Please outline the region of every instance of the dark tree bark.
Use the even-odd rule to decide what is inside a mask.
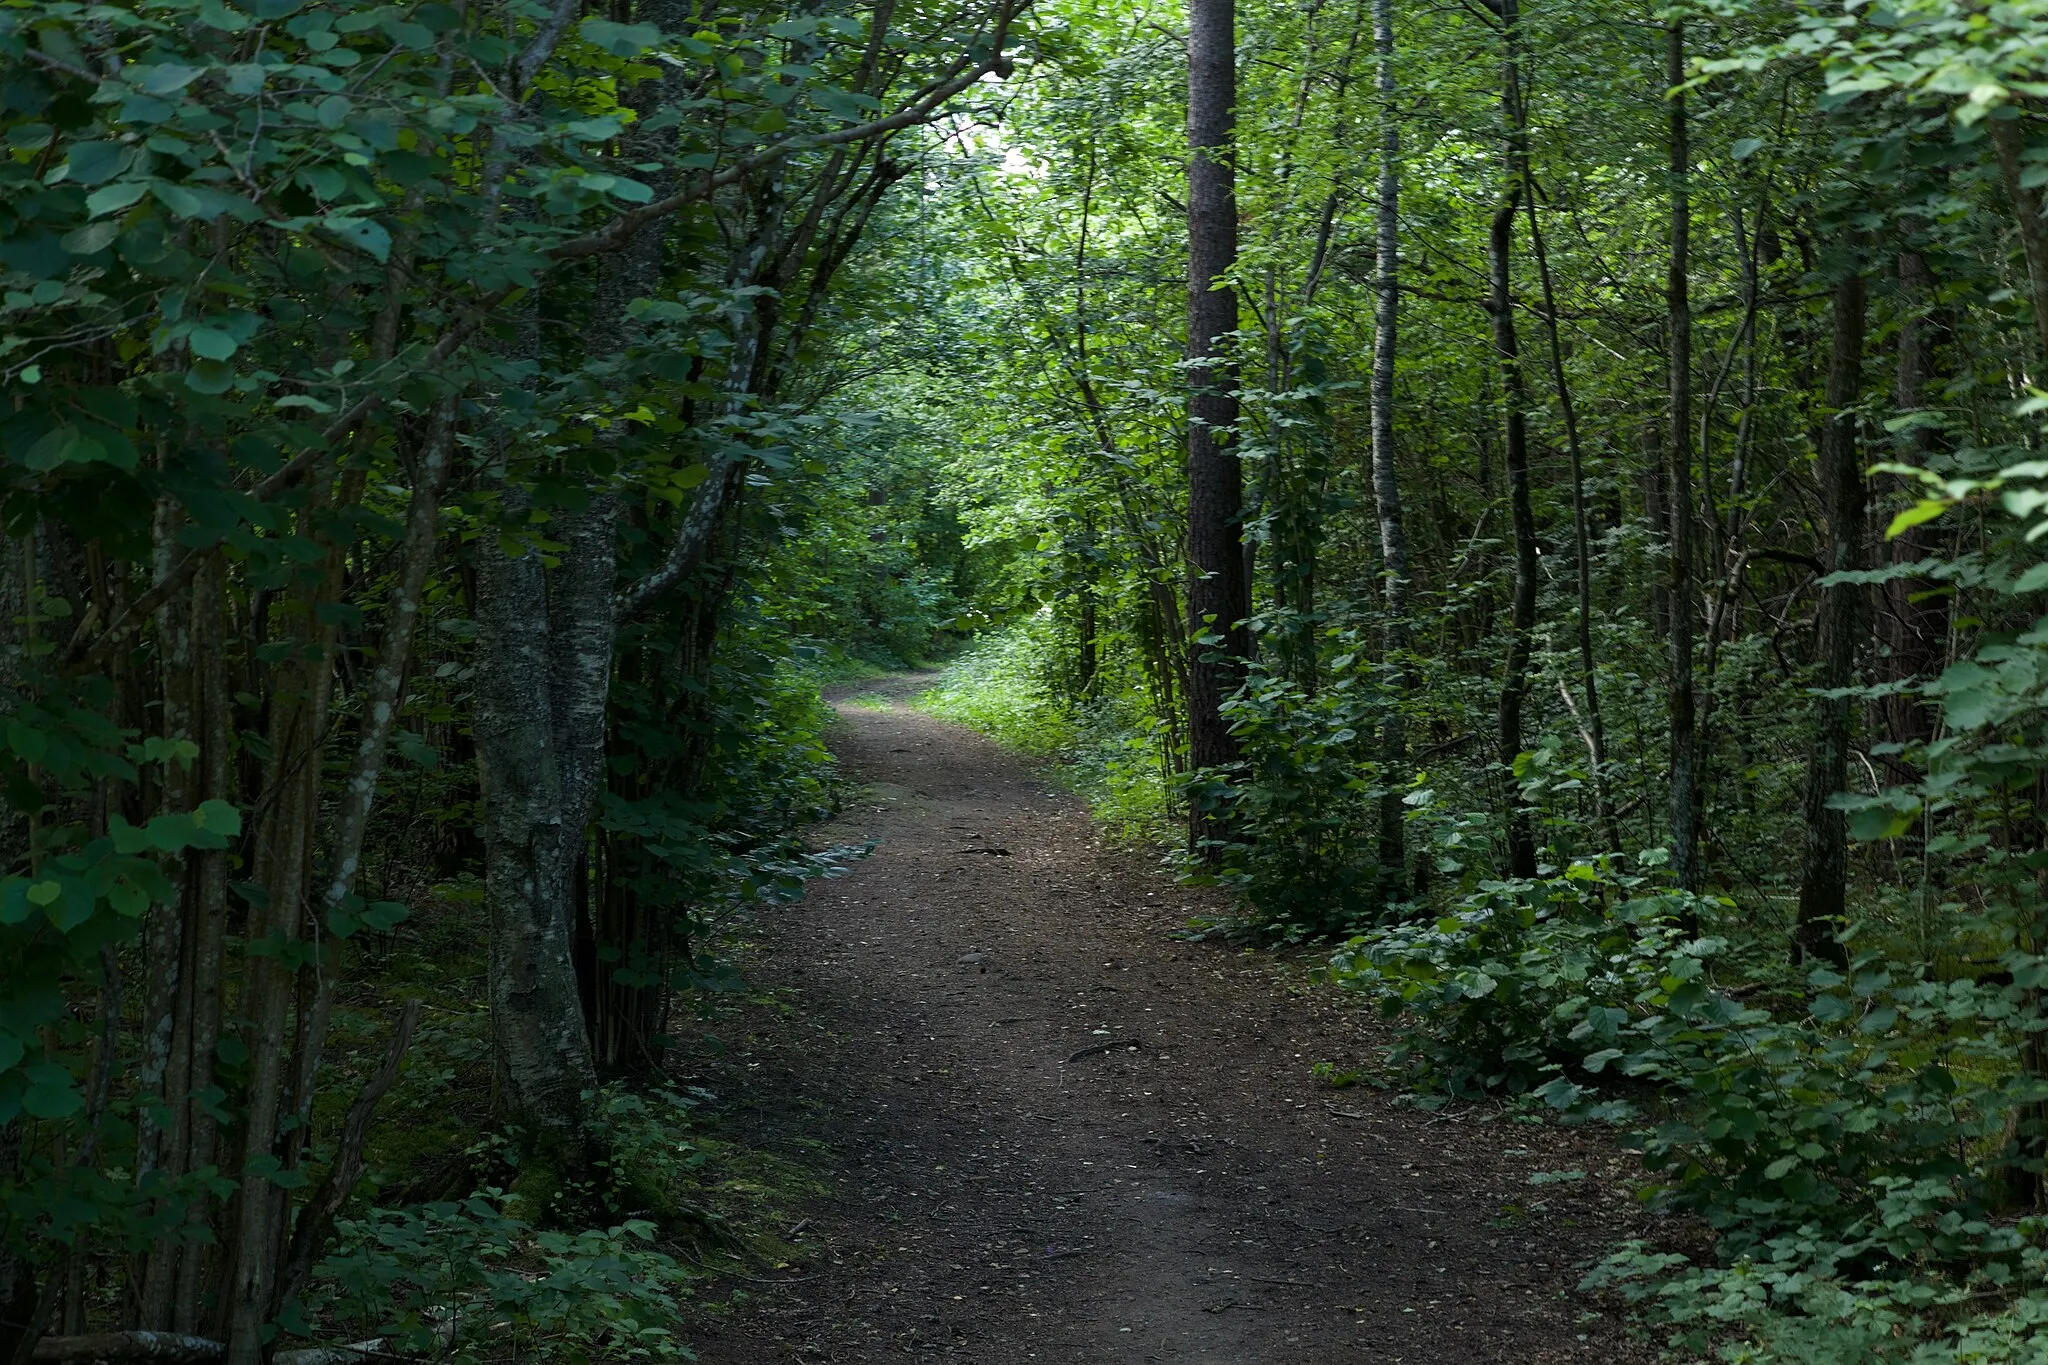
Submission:
[[[1506,789],[1508,872],[1513,877],[1533,877],[1537,869],[1531,819],[1512,769],[1523,747],[1523,711],[1527,696],[1536,606],[1538,564],[1526,428],[1528,401],[1513,310],[1511,275],[1514,224],[1523,187],[1528,180],[1526,130],[1520,96],[1518,0],[1498,0],[1503,54],[1500,97],[1505,143],[1503,193],[1493,216],[1489,238],[1490,309],[1493,342],[1503,382],[1504,454],[1515,552],[1511,621],[1497,714],[1498,756]]]
[[[1236,93],[1234,0],[1192,0],[1189,8],[1188,141],[1188,342],[1190,387],[1187,467],[1189,492],[1188,539],[1191,577],[1188,605],[1191,643],[1187,692],[1191,765],[1198,769],[1227,767],[1238,759],[1238,747],[1221,713],[1221,703],[1241,684],[1251,641],[1243,623],[1251,608],[1241,535],[1242,473],[1232,441],[1238,416],[1235,369],[1227,358],[1238,323],[1236,289],[1218,282],[1236,267],[1237,219],[1232,148]],[[1197,799],[1191,806],[1192,835],[1197,844],[1220,835],[1216,812]]]
[[[579,1121],[581,1095],[597,1084],[571,949],[572,861],[583,852],[584,825],[568,823],[567,775],[556,745],[557,727],[547,574],[538,549],[508,556],[494,538],[486,537],[477,552],[479,674],[474,731],[485,811],[486,899],[491,929],[490,986],[499,1105],[547,1147],[572,1148]],[[508,511],[519,512],[524,501],[508,497]]]
[[[2019,234],[2027,269],[2039,359],[2048,364],[2048,219],[2042,214],[2040,189],[2023,186],[2025,134],[2025,116],[2018,110],[1996,110],[1986,123]]]
[[[1597,664],[1592,635],[1592,569],[1583,457],[1572,390],[1564,367],[1556,298],[1533,184],[1524,184],[1533,255],[1537,262],[1552,379],[1564,425],[1571,470],[1575,574],[1578,610],[1576,636],[1586,713],[1584,734],[1589,756],[1596,826],[1606,852],[1620,848],[1606,782],[1606,737],[1598,690]]]
[[[1376,299],[1370,401],[1372,484],[1377,508],[1387,622],[1386,654],[1398,669],[1409,646],[1408,603],[1410,572],[1396,460],[1393,412],[1399,302],[1399,227],[1400,143],[1393,64],[1394,38],[1391,0],[1373,0],[1373,20],[1380,130],[1380,169],[1376,215]],[[1388,711],[1380,741],[1386,791],[1380,802],[1379,863],[1389,897],[1395,900],[1407,895],[1407,876],[1401,790],[1406,771],[1406,729],[1402,695]]]
[[[1846,827],[1844,813],[1828,803],[1845,785],[1853,711],[1849,698],[1822,697],[1815,701],[1813,742],[1804,791],[1804,844],[1794,944],[1795,959],[1844,963],[1846,952],[1835,936],[1846,901]],[[1829,534],[1827,569],[1835,574],[1861,567],[1865,514],[1865,496],[1854,407],[1860,394],[1866,315],[1866,286],[1860,272],[1843,278],[1834,293],[1832,352],[1822,397],[1825,409],[1816,470]],[[1856,652],[1864,627],[1861,589],[1850,584],[1822,588],[1818,620],[1819,688],[1842,689],[1852,685]]]
[[[1934,277],[1926,257],[1917,250],[1902,250],[1897,259],[1902,304],[1897,338],[1896,409],[1905,415],[1928,407],[1928,388],[1937,371],[1937,348],[1947,331],[1940,314],[1933,310]],[[1889,677],[1898,682],[1924,681],[1940,671],[1946,659],[1949,624],[1949,600],[1932,580],[1909,578],[1887,583],[1886,640],[1889,647]],[[1933,703],[1913,696],[1891,696],[1883,703],[1889,739],[1898,744],[1931,739],[1939,712]],[[1907,529],[1889,543],[1892,563],[1916,563],[1940,552],[1939,534],[1933,526],[1924,523]],[[1918,426],[1912,432],[1912,454],[1923,461],[1943,448],[1941,432],[1933,426]]]
[[[1693,658],[1697,608],[1693,582],[1693,510],[1691,380],[1689,139],[1686,106],[1682,95],[1669,95],[1668,136],[1671,217],[1666,301],[1669,339],[1669,421],[1666,470],[1669,493],[1668,582],[1670,698],[1669,709],[1670,828],[1672,866],[1678,885],[1688,890],[1697,888],[1697,808],[1695,800],[1697,725]],[[1676,21],[1667,28],[1666,80],[1673,89],[1685,80],[1684,23]]]

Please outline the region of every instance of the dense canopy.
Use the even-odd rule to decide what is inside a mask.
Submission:
[[[1682,1237],[1620,1248],[1593,1273],[1694,1359],[2028,1360],[2048,1311],[2048,457],[2048,8],[2034,0],[1689,0],[1665,7],[1522,0],[859,0],[735,6],[684,0],[0,0],[0,1360],[143,1358],[164,1331],[235,1365],[369,1337],[383,1354],[680,1356],[692,1336],[687,1296],[710,1217],[670,1054],[735,978],[728,936],[854,856],[805,832],[842,802],[819,687],[867,671],[951,661],[924,705],[1061,765],[1113,837],[1158,849],[1175,877],[1229,888],[1247,941],[1325,944],[1335,988],[1400,1020],[1389,1076],[1423,1093],[1613,1129]]]

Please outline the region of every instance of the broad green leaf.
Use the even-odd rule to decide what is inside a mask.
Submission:
[[[323,226],[340,237],[351,242],[381,263],[387,260],[391,244],[391,236],[387,229],[374,220],[341,214],[331,214],[321,220]]]
[[[103,250],[113,243],[120,233],[120,225],[110,220],[103,220],[86,224],[65,235],[60,242],[64,250],[75,256],[90,256]]]
[[[224,362],[203,358],[195,360],[185,374],[185,385],[195,392],[208,395],[225,393],[233,387],[235,375],[233,368]]]
[[[98,217],[130,207],[150,192],[152,182],[139,180],[112,184],[95,191],[87,197],[86,206],[88,214]]]
[[[41,761],[48,751],[48,736],[41,731],[17,718],[8,721],[7,734],[8,745],[24,762],[33,764]]]
[[[113,178],[128,166],[134,154],[132,149],[117,142],[100,141],[74,144],[69,151],[65,167],[65,178],[72,183],[83,185],[99,185]]]
[[[1931,499],[1923,499],[1911,507],[1901,511],[1893,519],[1886,530],[1886,539],[1893,539],[1911,528],[1931,521],[1941,516],[1949,506],[1947,502]]]
[[[140,68],[140,88],[152,95],[166,95],[180,91],[204,74],[204,68],[173,63],[164,63]]]
[[[31,1117],[48,1120],[65,1118],[82,1110],[85,1105],[75,1086],[39,1083],[28,1087],[21,1100],[22,1110]]]
[[[212,360],[224,361],[233,356],[237,347],[236,339],[225,331],[213,327],[201,326],[193,329],[187,336],[187,343],[195,355]]]
[[[584,41],[616,57],[631,57],[652,47],[660,41],[661,33],[658,27],[646,24],[624,24],[599,18],[586,18],[580,26],[579,31]]]
[[[236,806],[224,800],[211,799],[201,803],[192,814],[195,825],[223,836],[232,837],[240,834],[242,829],[242,814]]]

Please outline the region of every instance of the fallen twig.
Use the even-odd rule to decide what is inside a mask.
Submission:
[[[1097,1044],[1078,1050],[1065,1059],[1068,1064],[1074,1063],[1092,1056],[1121,1048],[1139,1048],[1143,1046],[1141,1040],[1136,1038],[1130,1038]]]

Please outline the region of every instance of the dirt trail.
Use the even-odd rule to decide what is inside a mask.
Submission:
[[[1150,875],[1143,859],[1100,849],[1081,805],[982,739],[909,710],[901,702],[929,680],[913,676],[858,690],[897,699],[889,711],[842,703],[834,749],[869,790],[830,835],[881,839],[872,857],[772,919],[750,975],[794,1006],[751,1013],[706,1081],[739,1107],[727,1118],[763,1147],[823,1154],[836,1182],[792,1239],[802,1251],[776,1284],[746,1283],[751,1302],[696,1344],[707,1365],[945,1357],[975,1362],[1502,1362],[1628,1361],[1647,1357],[1569,1288],[1616,1224],[1615,1157],[1604,1140],[1490,1121],[1479,1111],[1418,1113],[1364,1087],[1332,1092],[1310,1078],[1314,1062],[1359,1063],[1376,1045],[1371,1023],[1319,991],[1291,988],[1274,959],[1172,937],[1205,902]],[[1530,1187],[1530,1174],[1567,1167],[1591,1171],[1592,1181]]]

